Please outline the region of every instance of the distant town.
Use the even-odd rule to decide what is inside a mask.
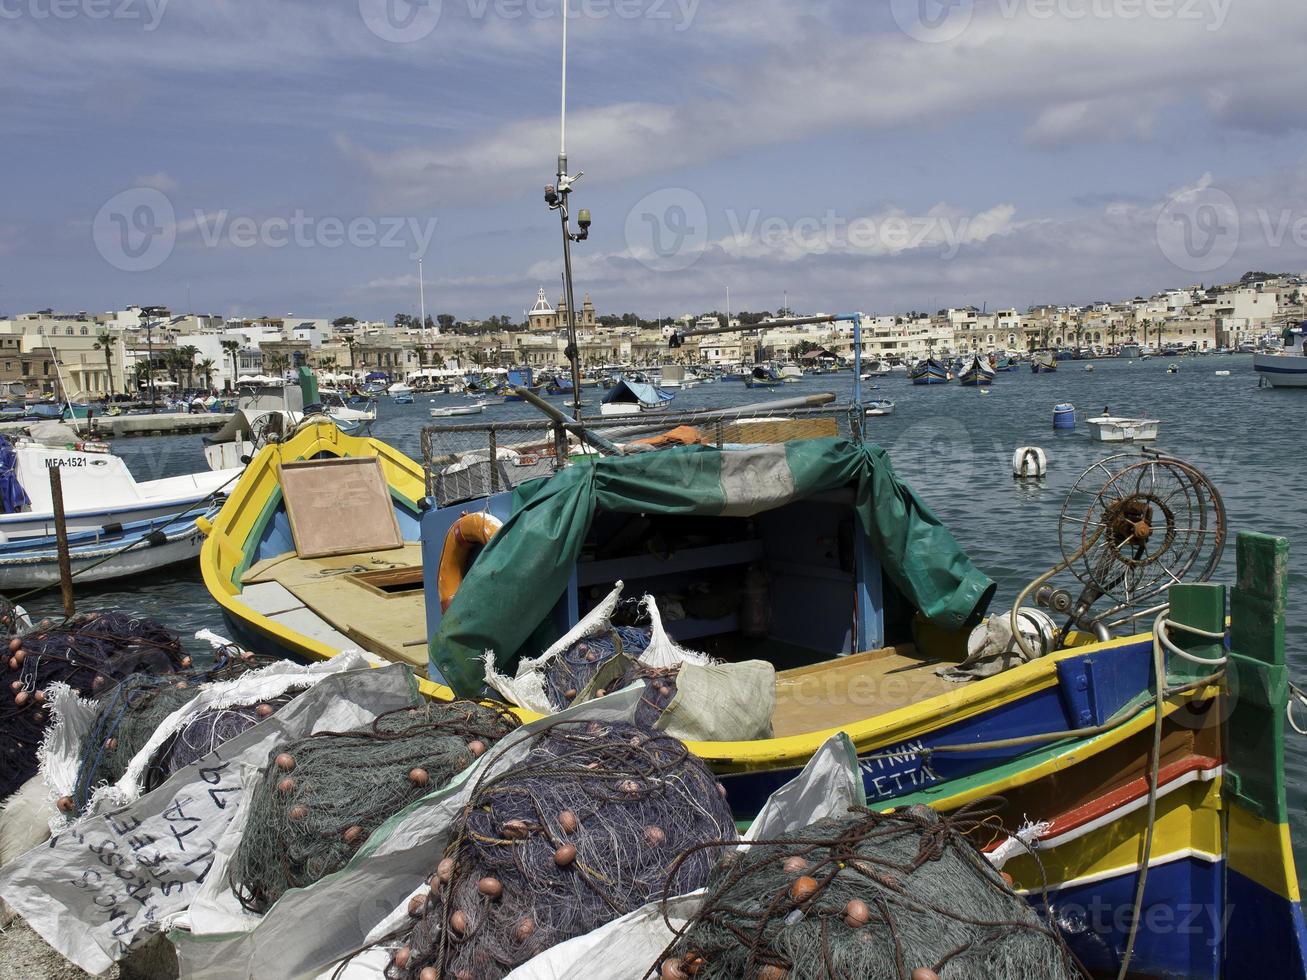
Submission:
[[[522,322],[503,316],[464,321],[444,312],[424,318],[401,312],[390,322],[366,321],[350,316],[267,315],[251,319],[174,311],[162,306],[132,306],[108,313],[37,311],[0,318],[0,384],[24,386],[29,395],[89,399],[136,395],[145,387],[230,391],[243,376],[279,375],[303,365],[342,380],[378,372],[397,379],[450,376],[518,366],[549,369],[567,365],[567,306],[540,289]],[[1156,349],[1233,350],[1266,341],[1285,320],[1306,316],[1307,277],[1250,271],[1236,283],[1169,289],[1151,296],[1077,306],[1036,305],[1026,309],[945,308],[934,313],[866,314],[861,322],[864,356],[911,363],[932,353],[1021,352],[1044,348],[1072,348],[1105,355],[1128,343]],[[761,360],[788,363],[819,355],[845,360],[853,353],[852,325],[768,326],[769,321],[819,311],[691,312],[670,320],[649,321],[632,314],[600,314],[588,293],[575,317],[579,363],[585,370],[665,364],[733,365]],[[680,348],[668,349],[669,334],[689,327],[729,325],[750,328],[746,332],[687,339]]]

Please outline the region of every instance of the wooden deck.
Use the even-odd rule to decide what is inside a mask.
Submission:
[[[296,602],[292,608],[269,611],[273,618],[316,616],[350,643],[393,661],[403,661],[425,671],[428,659],[420,543],[408,542],[402,548],[323,558],[304,559],[291,552],[271,558],[252,566],[241,578],[247,602],[289,605],[288,594]]]
[[[773,728],[775,737],[791,736],[857,722],[945,693],[959,690],[961,685],[936,677],[935,670],[945,661],[924,658],[911,644],[856,654],[778,673]]]

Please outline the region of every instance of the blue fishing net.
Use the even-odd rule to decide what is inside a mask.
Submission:
[[[0,637],[7,637],[8,650],[0,656],[0,800],[8,796],[37,771],[36,754],[50,720],[45,690],[51,683],[64,682],[84,696],[99,694],[132,675],[168,675],[190,664],[175,634],[153,620],[120,612],[93,612],[59,623],[45,621],[19,635],[13,606],[0,599]]]
[[[7,438],[0,436],[0,513],[13,514],[21,512],[24,507],[30,505],[30,499],[18,479],[16,471],[16,452]]]

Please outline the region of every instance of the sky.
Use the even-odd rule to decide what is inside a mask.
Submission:
[[[766,310],[897,312],[1115,300],[1193,284],[1232,281],[1248,270],[1307,271],[1307,4],[1255,0],[570,0],[566,150],[576,181],[571,206],[594,214],[589,239],[573,246],[577,297],[590,292],[600,313],[634,311],[650,318],[728,308]],[[559,151],[561,6],[550,0],[0,0],[0,315],[43,309],[98,312],[146,303],[199,313],[384,318],[420,308],[419,259],[427,313],[522,316],[543,285],[552,300],[560,294],[561,231],[543,196]]]

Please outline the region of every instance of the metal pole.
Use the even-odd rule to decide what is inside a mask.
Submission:
[[[70,618],[75,615],[70,556],[62,492],[61,471],[58,466],[52,466],[48,469],[56,535],[59,573],[65,615]]]
[[[570,363],[573,388],[573,418],[579,421],[581,417],[581,406],[579,360],[575,319],[575,309],[570,252],[569,210],[565,195],[560,210],[563,241],[565,289],[567,312],[568,355]],[[558,178],[562,186],[566,176],[566,156],[560,154],[558,161]]]

